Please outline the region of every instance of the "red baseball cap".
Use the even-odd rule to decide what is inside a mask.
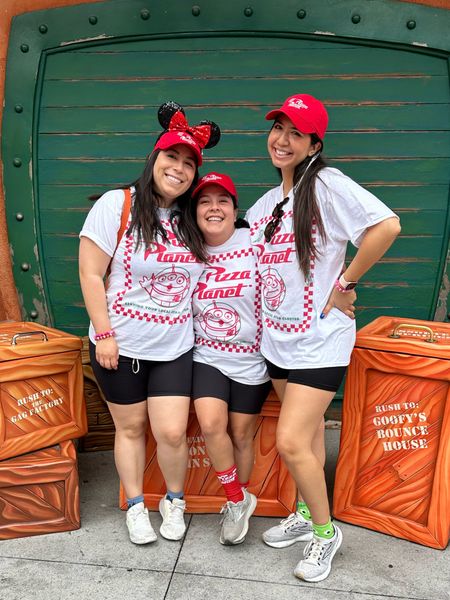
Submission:
[[[195,140],[189,133],[180,131],[170,131],[163,134],[155,144],[154,149],[166,150],[178,144],[186,145],[192,149],[197,159],[198,166],[202,166],[202,153],[200,147]]]
[[[228,175],[222,174],[215,172],[211,172],[199,179],[197,186],[192,193],[192,197],[195,198],[199,193],[202,189],[209,185],[217,185],[221,187],[229,194],[234,198],[234,199],[237,206],[237,192],[234,184],[232,180]]]
[[[305,94],[297,94],[287,98],[280,108],[273,110],[266,114],[266,120],[270,120],[274,119],[281,113],[288,117],[299,131],[309,134],[314,133],[323,141],[327,129],[328,121],[328,115],[323,103],[311,95]]]

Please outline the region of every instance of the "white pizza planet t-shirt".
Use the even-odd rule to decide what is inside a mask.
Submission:
[[[272,210],[284,198],[282,185],[267,192],[248,211],[246,217],[251,227],[251,236],[258,259],[258,265],[262,280],[262,309],[263,331],[261,352],[270,361],[281,368],[294,369],[331,367],[348,365],[355,340],[355,321],[334,307],[324,319],[319,318],[343,268],[348,240],[358,247],[368,227],[396,215],[376,197],[338,170],[333,168],[323,168],[317,177],[315,193],[326,236],[323,242],[314,227],[313,236],[319,253],[317,258],[311,258],[309,278],[305,278],[299,267],[293,230],[293,192],[289,192],[289,201],[283,206],[284,214],[269,244],[264,239],[264,228],[273,219]]]
[[[194,343],[192,305],[192,295],[204,266],[176,237],[169,217],[175,207],[158,209],[160,221],[169,239],[165,240],[158,234],[154,243],[146,249],[142,243],[137,250],[135,232],[128,236],[124,234],[116,250],[117,239],[124,200],[124,190],[111,190],[97,200],[87,217],[80,235],[90,239],[107,254],[113,257],[106,295],[111,326],[115,333],[121,355],[147,360],[166,361],[174,360],[192,348]],[[89,331],[90,340],[94,342],[95,332],[91,323]]]
[[[194,361],[208,364],[216,368],[232,380],[249,385],[257,385],[269,380],[264,359],[259,351],[262,329],[260,310],[260,281],[248,228],[236,229],[232,236],[221,246],[208,246],[209,262],[199,280],[193,296],[194,324],[195,336]]]

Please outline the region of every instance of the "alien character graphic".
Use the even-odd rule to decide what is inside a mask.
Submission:
[[[270,267],[261,273],[262,283],[262,296],[266,308],[272,311],[276,311],[284,300],[286,293],[286,287],[282,278],[276,270]]]
[[[204,308],[204,309],[196,318],[209,339],[216,340],[224,342],[229,341],[235,337],[239,331],[241,326],[241,321],[237,312],[230,306],[224,303],[215,301]]]
[[[189,292],[190,286],[190,276],[187,270],[180,267],[172,266],[161,271],[157,274],[152,274],[151,278],[144,276],[139,282],[141,286],[145,289],[154,303],[162,307],[173,307],[179,304],[185,299]]]

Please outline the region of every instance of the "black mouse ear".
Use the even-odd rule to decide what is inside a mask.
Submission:
[[[163,129],[168,129],[171,120],[173,116],[176,112],[181,112],[184,116],[185,112],[182,106],[177,103],[173,101],[168,101],[161,105],[158,110],[158,120]]]
[[[211,148],[217,145],[220,139],[221,135],[219,126],[215,123],[209,120],[202,120],[198,125],[209,125],[211,130],[210,137],[204,148]]]

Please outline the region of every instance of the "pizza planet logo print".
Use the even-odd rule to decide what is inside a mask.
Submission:
[[[189,272],[180,267],[173,266],[163,270],[157,274],[152,274],[151,278],[144,276],[139,282],[142,287],[146,291],[153,302],[159,306],[164,307],[174,307],[181,303],[187,296],[190,288],[190,277]]]
[[[283,279],[275,269],[270,267],[261,273],[262,283],[262,297],[265,305],[269,310],[276,311],[283,302],[286,294],[286,286]]]
[[[297,109],[308,109],[309,107],[304,103],[302,99],[296,98],[298,99],[291,99],[288,103],[289,106],[294,108]]]
[[[239,315],[232,307],[225,303],[219,302],[213,302],[204,309],[196,318],[199,324],[209,339],[225,342],[233,339],[239,331],[241,326],[241,321]]]
[[[183,133],[179,133],[178,137],[182,140],[190,144],[191,145],[196,146],[196,143],[193,138],[188,135]]]

